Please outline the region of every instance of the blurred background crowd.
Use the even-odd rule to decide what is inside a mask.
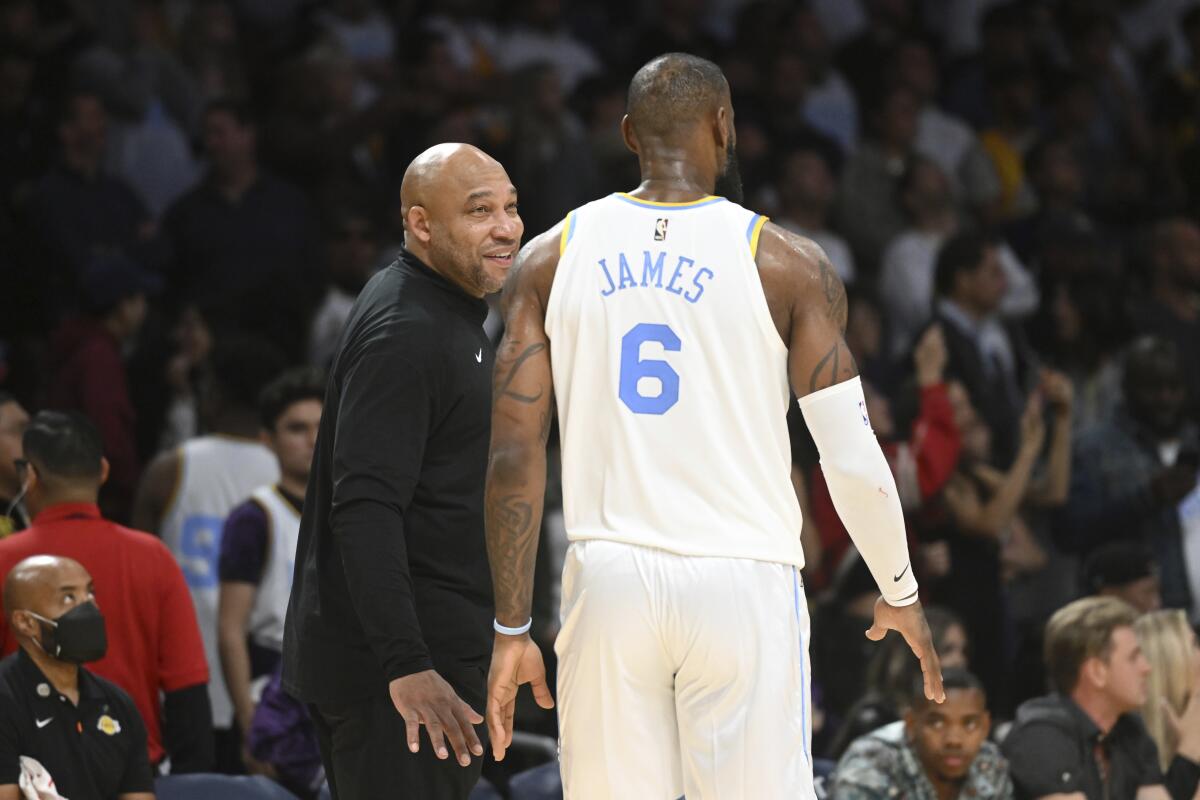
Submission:
[[[996,719],[1012,719],[1018,704],[1045,691],[1042,632],[1052,612],[1081,595],[1116,594],[1146,613],[1167,606],[1200,623],[1200,5],[1188,0],[350,0],[0,0],[0,502],[18,500],[21,434],[30,412],[73,408],[97,426],[110,467],[98,501],[106,518],[164,536],[181,471],[177,448],[211,433],[254,438],[280,416],[254,411],[260,390],[287,366],[327,367],[356,292],[400,247],[399,180],[411,157],[438,141],[472,142],[501,160],[518,188],[527,241],[588,200],[638,185],[638,168],[619,135],[629,77],[660,53],[682,50],[717,61],[731,84],[746,205],[821,244],[850,291],[848,341],[867,385],[869,416],[892,464],[908,518],[915,569],[944,658],[979,675]],[[815,754],[836,760],[853,740],[902,714],[915,664],[902,643],[864,640],[877,591],[835,513],[812,446],[796,413],[793,479],[805,511],[806,585],[814,610]],[[197,550],[176,552],[201,617],[211,676],[223,675],[215,599],[205,621],[201,593],[256,578],[227,568],[220,540],[226,506]],[[551,474],[534,633],[549,647],[557,630],[557,574],[565,548],[560,490]],[[529,707],[519,719],[525,729],[553,736],[554,718]],[[255,705],[232,698],[246,735]],[[234,749],[229,769],[264,766]],[[30,524],[15,503],[6,530]]]

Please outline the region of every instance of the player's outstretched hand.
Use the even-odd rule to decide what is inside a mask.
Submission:
[[[483,756],[483,747],[473,727],[485,720],[456,694],[452,687],[434,670],[426,670],[392,680],[389,684],[389,694],[396,709],[405,720],[407,744],[412,753],[418,752],[420,744],[420,726],[424,725],[438,759],[448,759],[446,744],[447,737],[460,765],[469,766],[472,755]]]
[[[932,642],[932,636],[920,602],[901,607],[891,606],[881,597],[875,602],[873,626],[866,632],[867,638],[873,641],[881,641],[890,629],[900,633],[919,660],[923,674],[925,697],[941,704],[945,700],[939,656]]]
[[[487,718],[494,758],[501,762],[512,740],[513,722],[517,694],[520,684],[529,683],[539,707],[550,709],[555,705],[546,681],[545,669],[541,651],[528,635],[512,636],[496,633],[488,681]]]

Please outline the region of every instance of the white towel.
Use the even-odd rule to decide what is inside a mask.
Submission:
[[[53,778],[37,760],[27,756],[21,755],[20,760],[21,773],[19,780],[19,787],[23,800],[68,800],[57,793]]]

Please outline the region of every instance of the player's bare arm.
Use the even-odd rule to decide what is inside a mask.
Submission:
[[[530,618],[534,570],[546,483],[546,448],[553,412],[553,391],[549,341],[545,332],[545,308],[559,255],[561,224],[531,241],[522,250],[507,277],[500,304],[506,328],[496,356],[493,383],[492,437],[485,494],[486,538],[493,581],[497,623],[510,628],[522,628]],[[487,716],[494,754],[499,761],[511,742],[514,708],[519,684],[530,683],[537,701],[544,708],[553,707],[540,651],[527,633],[515,637],[497,632],[488,684]]]
[[[145,471],[137,490],[132,511],[132,524],[135,529],[152,533],[157,536],[161,536],[161,526],[177,489],[180,476],[180,455],[178,450],[171,450],[158,454]]]
[[[844,338],[848,311],[844,286],[821,248],[810,240],[769,223],[763,227],[756,259],[771,315],[787,348],[789,378],[794,394],[802,398],[832,389],[857,377],[858,368]],[[822,452],[822,461],[837,509],[880,586],[899,585],[911,576],[911,564],[883,563],[888,557],[883,553],[872,558],[875,548],[893,554],[907,551],[895,486],[872,434],[865,438],[857,420],[845,418],[856,413],[852,408],[828,425],[813,426],[808,410],[805,415]],[[866,635],[877,642],[891,629],[901,633],[921,662],[927,697],[940,701],[944,698],[939,660],[920,603],[915,601],[915,588],[911,595],[877,600],[874,623]],[[826,462],[828,449],[845,452],[845,448],[820,446],[831,428],[843,428],[861,437],[846,441],[863,456],[849,458],[844,469]],[[883,549],[865,539],[876,539],[879,519],[890,523],[889,541],[881,542]],[[863,404],[861,423],[869,434],[869,425]],[[862,493],[868,503],[856,503],[850,498]],[[864,505],[878,504],[873,510]]]

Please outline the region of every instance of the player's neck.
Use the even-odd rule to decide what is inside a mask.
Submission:
[[[631,194],[642,199],[660,202],[685,202],[703,198],[712,194],[716,183],[715,175],[698,167],[690,156],[684,150],[667,150],[642,158],[642,182]]]

